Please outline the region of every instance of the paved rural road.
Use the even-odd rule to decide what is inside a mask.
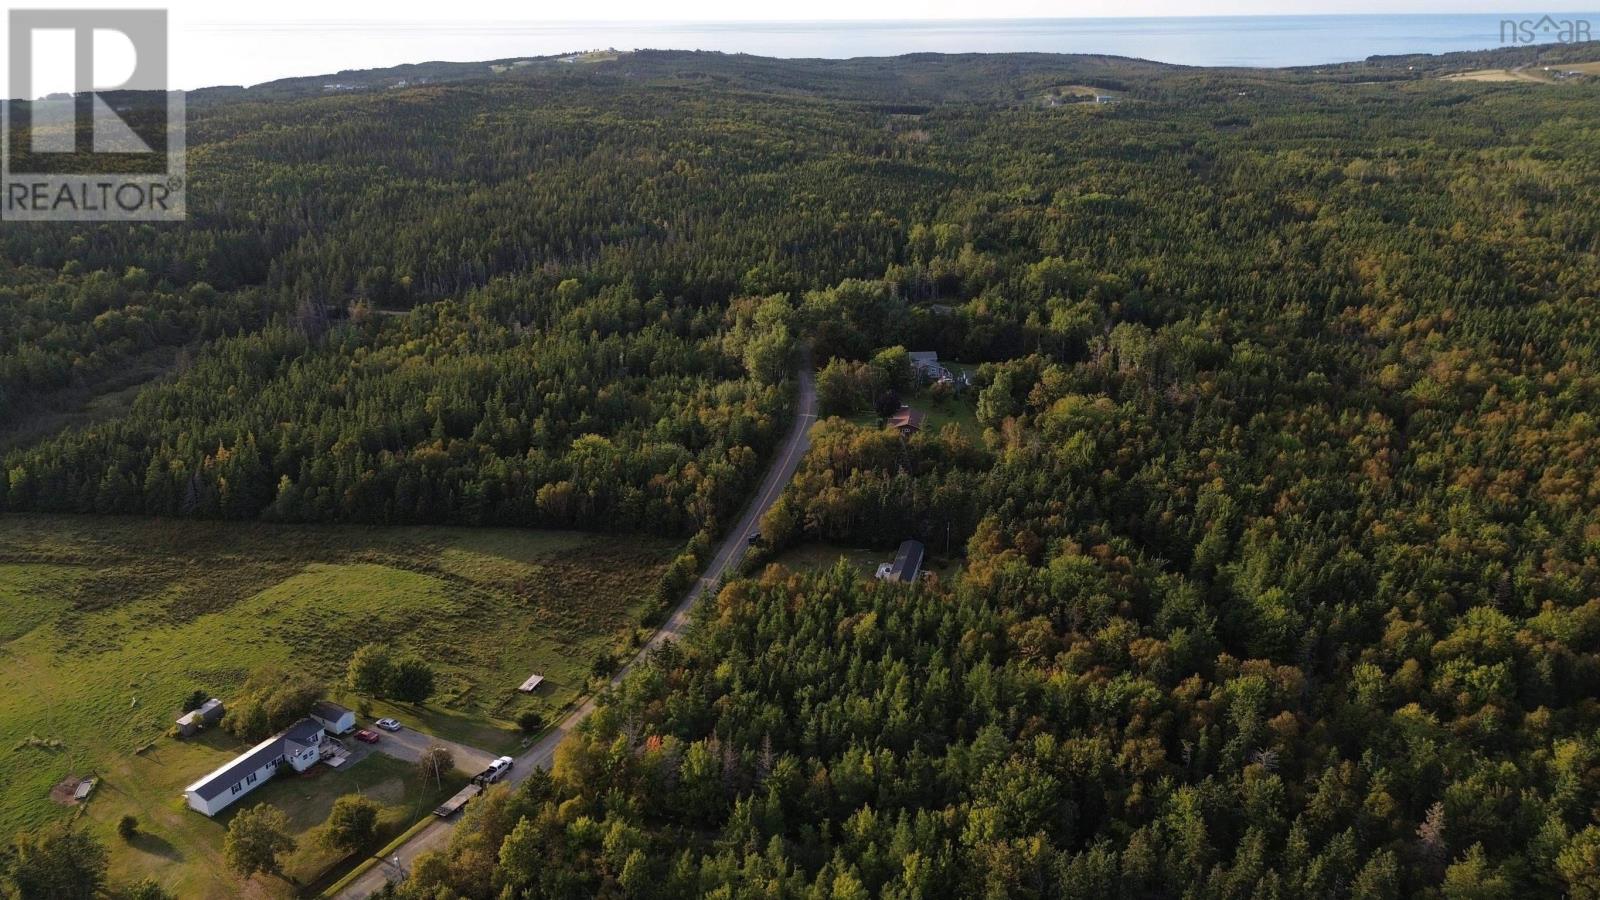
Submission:
[[[695,604],[709,590],[713,590],[741,559],[747,547],[748,536],[756,530],[761,516],[773,505],[795,473],[810,444],[809,431],[816,418],[816,398],[810,362],[807,358],[800,367],[797,417],[753,501],[749,505],[737,525],[727,535],[706,570],[650,640],[610,680],[615,686],[654,649],[681,636],[688,624]],[[370,869],[336,896],[342,900],[362,900],[379,891],[386,882],[405,876],[419,854],[444,847],[460,816],[433,821],[379,864]],[[596,709],[595,699],[587,698],[517,758],[509,782],[520,783],[534,767],[549,769],[557,747],[565,737]]]

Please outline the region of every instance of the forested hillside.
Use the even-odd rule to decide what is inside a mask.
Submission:
[[[2,401],[25,412],[156,347],[184,347],[183,363],[118,416],[8,450],[0,509],[332,521],[539,525],[683,535],[728,527],[787,420],[792,369],[807,346],[830,420],[763,530],[774,548],[824,541],[888,549],[910,536],[960,564],[958,576],[901,586],[775,566],[725,588],[686,642],[629,679],[564,749],[554,772],[487,802],[397,890],[403,897],[1449,897],[1600,896],[1600,299],[1600,78],[1530,86],[1449,82],[1383,71],[1367,85],[1353,71],[1221,72],[1068,57],[910,58],[836,65],[683,54],[637,54],[577,69],[346,96],[203,104],[191,136],[191,221],[171,228],[67,227],[0,231]],[[974,425],[901,435],[859,422],[905,374],[898,346],[974,365]],[[1082,88],[1120,103],[1064,102]]]

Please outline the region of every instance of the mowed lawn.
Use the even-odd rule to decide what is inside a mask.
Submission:
[[[678,544],[645,538],[495,529],[318,527],[86,517],[0,516],[0,836],[79,815],[112,849],[114,877],[154,876],[182,896],[225,895],[220,852],[226,816],[214,822],[182,807],[181,789],[244,747],[217,730],[191,742],[166,737],[183,698],[198,688],[226,700],[252,669],[268,664],[307,671],[333,684],[356,647],[374,640],[425,656],[439,671],[438,694],[423,708],[374,703],[371,711],[485,749],[508,752],[519,743],[510,721],[526,707],[553,714],[581,692],[594,659],[627,635]],[[403,776],[405,766],[374,755],[344,773],[324,769],[315,778],[278,781],[251,796],[286,801],[298,829],[315,826],[338,795],[360,789],[384,802],[387,822],[398,828],[434,803],[438,789]],[[81,809],[52,801],[51,788],[70,776],[101,776],[95,796]],[[116,820],[127,812],[137,816],[151,834],[129,846],[114,835]],[[330,860],[302,851],[290,869],[309,879]],[[531,699],[515,689],[535,671],[547,679]],[[335,695],[354,707],[360,698]]]

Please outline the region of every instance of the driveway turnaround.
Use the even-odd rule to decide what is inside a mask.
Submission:
[[[407,726],[396,732],[381,732],[380,741],[372,747],[376,751],[407,762],[417,762],[426,748],[432,744],[442,745],[451,752],[458,768],[470,774],[476,774],[484,769],[498,756],[478,748],[432,736]]]

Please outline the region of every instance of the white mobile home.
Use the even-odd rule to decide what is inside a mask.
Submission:
[[[301,720],[282,733],[266,740],[187,787],[184,792],[187,803],[190,807],[208,816],[213,816],[268,780],[286,763],[294,772],[303,772],[320,760],[324,730],[320,723],[308,718]]]

